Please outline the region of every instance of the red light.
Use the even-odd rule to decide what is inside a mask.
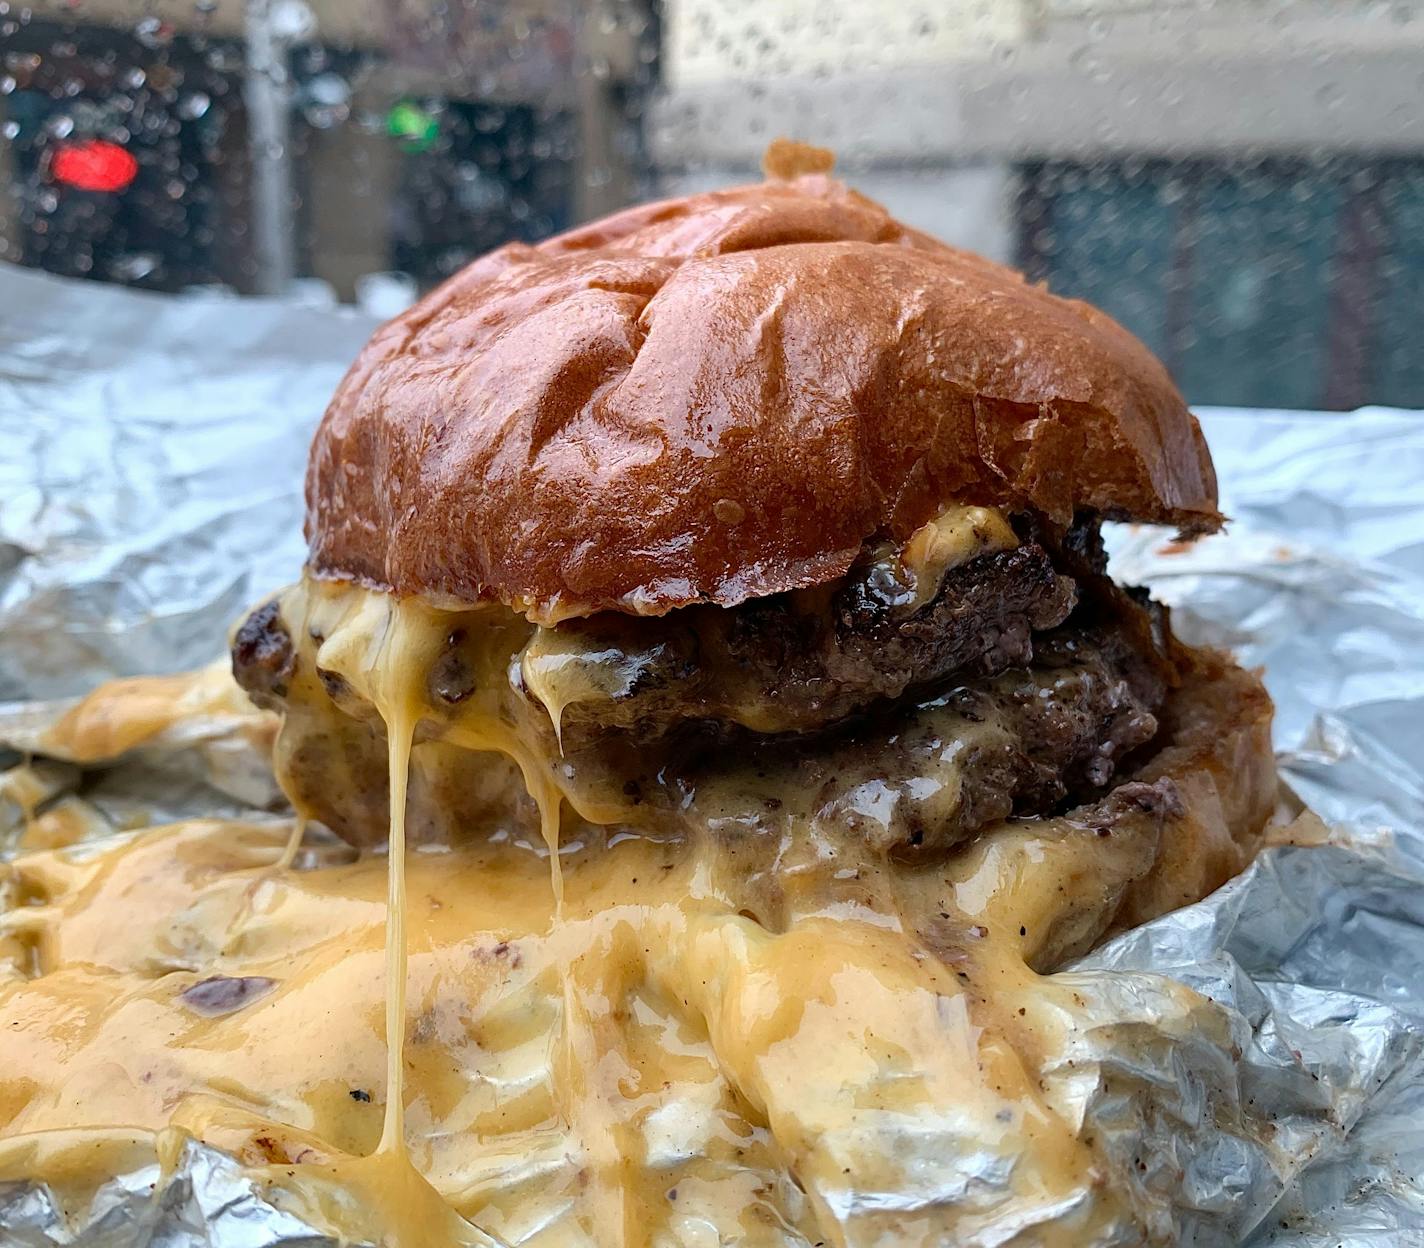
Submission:
[[[122,192],[133,182],[139,170],[138,161],[121,146],[101,140],[89,140],[65,145],[55,150],[50,171],[57,182],[83,191]]]

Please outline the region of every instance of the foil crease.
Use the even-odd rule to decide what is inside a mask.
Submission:
[[[6,1230],[6,1243],[36,1248],[91,1245],[95,1248],[137,1248],[149,1245],[164,1248],[255,1248],[259,1245],[282,1245],[286,1248],[338,1248],[339,1241],[313,1230],[297,1217],[270,1204],[233,1159],[196,1141],[187,1141],[168,1176],[157,1163],[120,1177],[102,1187],[86,1210],[68,1218],[46,1189],[17,1183],[0,1186],[0,1226]]]
[[[1154,530],[1121,528],[1111,536],[1114,574],[1152,587],[1187,640],[1228,646],[1267,671],[1283,777],[1294,799],[1317,813],[1292,823],[1245,873],[1202,902],[1121,935],[1053,978],[1077,1004],[1071,1043],[1043,1072],[1059,1109],[1096,1137],[1151,1232],[1187,1245],[1424,1245],[1424,775],[1424,416],[1376,409],[1344,414],[1215,410],[1203,414],[1232,527],[1189,548]],[[242,608],[293,577],[302,559],[300,482],[308,440],[327,396],[372,326],[357,315],[276,302],[156,297],[0,268],[0,528],[0,701],[0,740],[32,750],[68,703],[60,702],[113,675],[180,670],[210,661]],[[114,1177],[87,1210],[65,1213],[42,1186],[0,1184],[0,1236],[6,1244],[273,1248],[334,1242],[273,1203],[222,1153],[188,1140],[172,1165]],[[214,723],[163,735],[135,756],[97,762],[38,759],[12,768],[49,802],[77,799],[95,805],[95,836],[147,819],[274,808],[251,740]],[[841,1192],[834,1203],[848,1243],[861,1243],[889,1198],[923,1211],[954,1194],[934,1185],[906,1193]],[[1034,1226],[1072,1212],[1005,1207],[973,1243],[1036,1243]],[[1007,1179],[939,1159],[919,1173],[1005,1187]],[[0,783],[0,841],[23,820]],[[1142,1226],[1118,1225],[1098,1243],[1139,1243]],[[161,808],[144,784],[163,773]]]

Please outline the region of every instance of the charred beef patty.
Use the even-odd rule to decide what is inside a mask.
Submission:
[[[238,629],[232,645],[232,662],[234,677],[256,705],[270,709],[279,709],[288,692],[288,683],[295,669],[296,655],[290,634],[280,615],[280,604],[274,599],[253,611]]]
[[[1168,684],[1154,663],[1137,654],[1124,631],[1104,623],[1080,627],[1066,625],[1037,639],[1035,663],[901,697],[824,733],[769,737],[710,724],[669,740],[641,769],[637,790],[655,800],[670,787],[674,802],[696,793],[699,817],[721,831],[775,831],[783,814],[778,792],[811,795],[805,814],[841,825],[875,848],[896,853],[943,851],[971,837],[980,828],[1014,815],[1041,815],[1096,799],[1107,791],[1125,758],[1152,739]],[[770,804],[746,801],[747,788],[773,796]]]
[[[1033,635],[1063,623],[1078,600],[1073,580],[1057,573],[1044,547],[1031,544],[975,558],[949,572],[928,604],[907,610],[897,585],[885,583],[878,564],[864,563],[831,593],[787,593],[749,602],[736,608],[692,607],[654,620],[607,615],[567,623],[534,638],[521,663],[528,692],[547,704],[566,742],[617,728],[649,741],[690,720],[712,720],[765,733],[808,732],[834,725],[856,710],[953,675],[992,675],[1033,661]]]
[[[888,850],[923,852],[950,847],[989,823],[1013,815],[1042,814],[1103,795],[1128,755],[1155,736],[1158,710],[1176,678],[1165,621],[1152,607],[1106,579],[1094,521],[1062,534],[1026,527],[1022,546],[977,557],[950,570],[923,606],[912,605],[869,559],[832,590],[775,596],[733,608],[687,608],[658,619],[602,616],[536,631],[510,670],[510,697],[544,705],[560,739],[549,746],[573,768],[615,776],[650,809],[697,798],[698,818],[727,829],[772,830],[777,803],[750,806],[737,794],[750,786],[813,795],[809,814],[841,823],[862,839]],[[281,709],[296,665],[316,659],[305,638],[293,639],[275,604],[268,603],[239,630],[233,652],[235,677],[259,704]],[[323,681],[337,724],[359,713],[364,732],[342,738],[370,743],[371,800],[332,806],[318,778],[292,778],[313,812],[361,844],[383,840],[384,792],[378,792],[384,747],[378,719]],[[458,628],[429,675],[430,704],[455,706],[470,693],[471,637]],[[735,771],[736,784],[717,783]]]

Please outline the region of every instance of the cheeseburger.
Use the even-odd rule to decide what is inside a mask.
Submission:
[[[779,147],[766,183],[638,207],[535,246],[510,245],[477,261],[377,333],[342,382],[315,436],[306,484],[309,561],[300,582],[255,610],[234,635],[233,674],[256,703],[280,715],[277,774],[298,813],[362,850],[391,849],[393,922],[406,901],[399,873],[405,843],[441,861],[541,862],[548,909],[430,887],[442,910],[500,938],[481,956],[513,977],[461,988],[474,963],[447,955],[409,1028],[396,998],[383,1147],[405,1147],[444,1198],[494,1235],[554,1224],[601,1243],[741,1243],[1133,1243],[1173,1238],[1181,1168],[1114,1155],[1044,1072],[1074,1030],[1073,994],[1047,974],[1117,930],[1202,897],[1250,860],[1274,804],[1268,700],[1254,674],[1175,638],[1166,610],[1110,577],[1101,534],[1106,520],[1170,526],[1187,538],[1219,529],[1215,476],[1200,429],[1158,361],[1110,317],[916,231],[830,177],[814,152]],[[488,1053],[526,1042],[554,1055],[538,1077],[556,1090],[540,1112],[470,1127],[420,1051],[466,1025]],[[498,1156],[548,1168],[543,1180],[500,1170],[520,1200],[470,1195]],[[524,1040],[510,1039],[510,1002],[528,1005]],[[411,953],[455,936],[425,937],[411,918]],[[463,1049],[462,1079],[493,1078]],[[424,1125],[401,1124],[403,1095]]]

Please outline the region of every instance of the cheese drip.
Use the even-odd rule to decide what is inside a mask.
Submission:
[[[299,816],[292,820],[292,830],[278,858],[273,867],[274,871],[280,872],[291,868],[301,848],[306,833],[306,820]]]
[[[445,739],[465,750],[501,752],[515,761],[540,812],[540,828],[548,856],[555,928],[563,919],[564,883],[560,860],[560,794],[529,742],[503,722],[499,712],[511,705],[497,676],[508,663],[506,650],[520,635],[495,633],[480,666],[479,694],[455,715],[431,707],[430,676],[443,650],[447,651],[456,616],[420,602],[336,590],[315,593],[310,618],[301,622],[324,638],[316,657],[319,671],[341,678],[370,702],[385,725],[388,748],[389,828],[386,976],[387,1098],[383,1131],[376,1153],[405,1162],[403,1093],[407,963],[405,866],[411,752],[416,732],[424,719],[440,719]],[[564,1090],[575,1082],[572,1074],[587,1057],[593,1025],[573,975],[561,963],[558,967],[563,1013],[556,1086]],[[607,1124],[596,1114],[590,1120],[585,1102],[566,1097],[562,1116],[602,1155]],[[593,1220],[597,1226],[616,1216],[623,1200],[616,1179]],[[595,1189],[605,1192],[607,1174],[618,1171],[617,1159],[601,1156],[594,1167]]]
[[[386,987],[387,1102],[382,1135],[376,1151],[405,1157],[404,1122],[404,1053],[407,964],[405,859],[406,855],[406,813],[409,765],[414,728],[408,707],[398,707],[386,719],[389,748],[390,828],[387,868],[388,872]]]
[[[910,611],[918,610],[934,597],[948,572],[981,555],[1014,548],[1020,542],[1004,514],[999,509],[983,507],[954,507],[914,531],[895,558],[898,565],[899,578],[907,587],[908,599],[903,605]]]
[[[541,750],[543,711],[514,694],[509,671],[530,630],[502,613],[449,613],[348,588],[307,584],[287,596],[282,613],[296,636],[317,639],[295,674],[296,691],[349,707],[353,732],[385,726],[389,853],[311,870],[274,872],[294,833],[283,826],[197,820],[79,848],[28,853],[0,875],[0,1029],[8,1048],[0,1079],[0,1178],[42,1176],[76,1208],[99,1182],[149,1156],[173,1165],[189,1136],[236,1155],[279,1201],[330,1233],[404,1246],[502,1242],[630,1247],[698,1244],[710,1233],[750,1248],[809,1244],[973,1242],[1009,1215],[1047,1248],[1141,1239],[1156,1212],[1082,1127],[1082,1083],[1065,1058],[1077,1029],[1094,1024],[1081,976],[1060,983],[1033,973],[1090,946],[1159,868],[1162,826],[1146,814],[1125,816],[1108,839],[1068,818],[1003,824],[928,867],[889,860],[824,823],[812,794],[787,794],[778,835],[741,835],[726,818],[637,830],[634,799]],[[434,792],[448,750],[512,758],[538,807],[543,854],[495,820],[454,847],[404,856],[402,840],[422,841],[417,789]],[[1228,831],[1194,824],[1176,831],[1232,870],[1240,858]],[[455,630],[481,625],[471,671],[439,676]],[[1183,1028],[1222,1025],[1184,988],[1167,1002]],[[1156,900],[1135,902],[1142,919],[1180,898],[1179,858]],[[608,829],[582,827],[561,847],[561,805]],[[337,752],[332,784],[363,782]],[[278,745],[279,765],[295,765],[296,733]],[[1240,822],[1225,798],[1193,804]],[[1255,757],[1228,738],[1222,758]],[[406,949],[406,918],[420,937]]]
[[[458,1223],[411,1163],[405,1135],[405,1062],[408,962],[406,869],[407,795],[411,753],[417,727],[426,711],[425,678],[444,639],[445,622],[439,613],[411,601],[386,608],[374,596],[360,595],[347,601],[337,618],[321,617],[323,640],[316,657],[321,668],[360,688],[384,723],[387,741],[389,824],[386,861],[387,888],[384,945],[385,1108],[380,1136],[371,1154],[337,1163],[331,1174],[364,1195],[397,1244],[425,1243],[436,1225],[443,1227],[439,1243],[488,1243],[484,1235]],[[297,831],[284,849],[283,858],[290,862],[301,834]],[[332,1191],[318,1186],[325,1204]]]

